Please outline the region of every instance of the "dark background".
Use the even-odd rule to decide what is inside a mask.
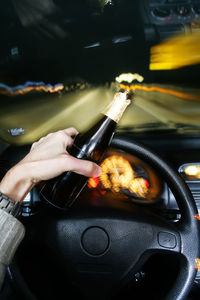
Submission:
[[[199,1],[182,1],[178,1],[116,0],[110,1],[104,7],[101,0],[72,0],[66,1],[62,0],[48,1],[13,0],[5,1],[1,0],[0,21],[0,34],[1,38],[0,57],[0,81],[12,85],[28,81],[43,81],[51,83],[81,78],[92,83],[104,83],[108,81],[113,81],[115,77],[124,72],[138,73],[144,76],[146,82],[152,82],[188,84],[193,86],[198,84],[199,66],[183,68],[179,70],[149,72],[150,47],[158,43],[167,37],[181,31],[192,22],[195,8],[199,5]],[[162,11],[171,10],[175,17],[170,20],[156,15],[152,19],[152,12],[158,8]],[[174,13],[181,6],[191,9],[191,14],[185,17]],[[45,9],[42,4],[47,3]],[[22,21],[26,17],[27,22]],[[119,37],[121,41],[116,42]]]

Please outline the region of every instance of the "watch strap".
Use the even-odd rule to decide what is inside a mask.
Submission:
[[[1,209],[12,215],[16,217],[20,215],[22,208],[21,209],[21,204],[17,201],[12,200],[12,199],[0,192],[0,209]]]

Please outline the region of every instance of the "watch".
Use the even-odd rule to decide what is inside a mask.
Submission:
[[[21,206],[20,202],[12,200],[12,199],[0,192],[0,209],[1,209],[14,216],[15,217],[19,216],[20,214],[22,209]]]

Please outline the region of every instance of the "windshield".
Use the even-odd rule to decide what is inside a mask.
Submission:
[[[188,133],[200,133],[200,96],[199,81],[200,43],[199,14],[200,6],[196,1],[187,7],[188,11],[179,11],[182,15],[177,16],[176,7],[167,1],[153,1],[148,3],[141,1],[108,1],[94,0],[76,1],[48,0],[42,1],[16,0],[2,2],[0,16],[1,27],[0,70],[0,137],[2,141],[12,144],[22,144],[31,143],[50,132],[73,126],[81,132],[85,130],[94,123],[99,114],[112,99],[115,92],[124,87],[134,90],[135,95],[134,102],[125,113],[118,126],[118,131],[127,132],[175,132],[179,134]],[[163,4],[165,9],[170,9],[171,19],[163,15],[157,18],[156,14],[163,13]],[[124,77],[119,81],[120,74],[140,74],[129,80]],[[158,6],[156,12],[154,5]]]

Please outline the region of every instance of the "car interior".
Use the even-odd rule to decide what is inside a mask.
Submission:
[[[163,300],[200,300],[200,85],[200,0],[8,0],[1,1],[0,18],[1,45],[0,50],[0,181],[6,172],[28,153],[33,143],[49,133],[69,127],[74,127],[80,132],[85,132],[94,124],[104,108],[118,91],[127,90],[134,92],[133,101],[124,114],[100,163],[102,173],[97,177],[88,178],[86,185],[69,209],[59,209],[42,197],[39,183],[32,189],[22,202],[22,213],[19,219],[25,226],[26,234],[8,267],[4,283],[0,293],[0,300],[89,299],[105,300],[138,299]]]

